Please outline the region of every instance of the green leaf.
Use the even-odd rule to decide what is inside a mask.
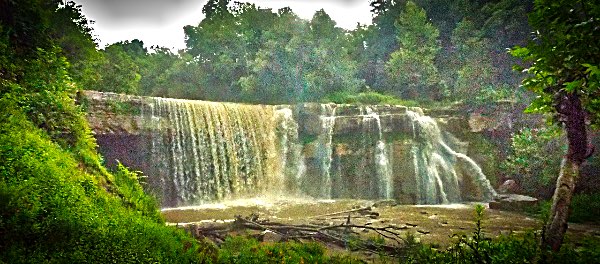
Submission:
[[[574,92],[582,86],[583,80],[579,79],[574,81],[565,83],[565,87],[564,90],[569,93],[573,93]]]
[[[538,96],[535,100],[533,100],[531,104],[523,111],[526,113],[541,113],[550,112],[551,109],[545,97]]]
[[[600,70],[598,66],[593,65],[586,63],[585,63],[581,65],[585,67],[588,69],[584,72],[592,75],[600,75]]]
[[[521,58],[525,58],[526,57],[530,54],[530,50],[529,49],[525,47],[515,46],[514,48],[509,50],[509,53],[513,56]]]
[[[513,65],[512,68],[513,71],[516,71],[521,72],[526,70],[523,66],[519,65]]]

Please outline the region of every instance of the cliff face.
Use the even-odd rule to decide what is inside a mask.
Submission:
[[[493,192],[477,163],[484,163],[489,155],[478,153],[481,149],[477,133],[498,130],[502,121],[476,120],[454,116],[449,111],[431,112],[434,118],[424,115],[422,109],[388,105],[368,106],[307,103],[293,106],[285,105],[270,106],[207,102],[132,96],[87,91],[78,98],[88,113],[88,119],[97,139],[100,151],[109,166],[118,160],[128,166],[145,173],[151,190],[162,196],[163,206],[188,205],[224,199],[257,195],[308,195],[318,198],[334,198],[395,199],[406,204],[430,204],[490,199]]]

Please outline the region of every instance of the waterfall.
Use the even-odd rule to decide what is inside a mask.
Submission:
[[[423,204],[432,204],[458,202],[462,201],[458,177],[456,169],[456,164],[459,160],[464,161],[468,169],[483,192],[484,197],[490,201],[497,194],[478,165],[470,158],[464,154],[454,151],[444,140],[437,124],[431,117],[423,115],[421,109],[415,109],[406,112],[412,123],[413,131],[413,137],[416,142],[412,148],[413,159],[418,192],[419,194],[418,203]]]
[[[244,105],[173,99],[152,98],[150,122],[154,128],[151,134],[151,157],[155,173],[162,176],[160,181],[163,185],[163,202],[175,206],[197,204],[245,195],[260,193],[267,189],[281,190],[284,183],[281,165],[274,158],[278,156],[276,143],[274,110],[270,107]]]
[[[286,189],[298,194],[300,193],[299,188],[306,169],[304,158],[302,154],[302,146],[299,141],[298,124],[293,118],[293,110],[289,107],[285,106],[276,110],[277,130],[278,146],[280,150],[279,156],[281,166],[283,169],[282,176],[284,180]]]
[[[274,106],[250,105],[161,98],[149,98],[142,111],[142,118],[147,123],[148,146],[149,182],[160,193],[163,206],[177,206],[196,205],[219,200],[260,196],[285,196],[310,195],[316,198],[333,199],[344,198],[381,199],[399,199],[420,204],[431,204],[460,202],[464,200],[463,182],[470,179],[487,200],[492,199],[496,194],[480,167],[468,156],[453,149],[453,143],[447,143],[437,124],[431,117],[425,116],[419,108],[408,109],[400,106],[360,106],[325,104],[308,104],[301,107],[284,105]]]
[[[387,147],[383,137],[382,126],[380,116],[369,106],[364,107],[365,113],[363,117],[363,122],[368,123],[372,120],[375,121],[375,128],[377,132],[377,139],[375,145],[375,155],[374,159],[379,192],[377,197],[389,199],[393,198],[393,189],[392,170],[391,170]]]
[[[332,188],[333,190],[331,170],[333,151],[333,132],[335,125],[335,120],[336,118],[335,113],[336,109],[335,105],[327,104],[322,104],[321,109],[320,122],[321,120],[322,133],[320,137],[319,153],[321,162],[322,183],[321,194],[321,198],[325,198],[329,199],[332,198]]]

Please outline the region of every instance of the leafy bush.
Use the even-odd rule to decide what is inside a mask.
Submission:
[[[552,195],[553,188],[560,169],[561,158],[565,150],[565,146],[561,131],[558,127],[552,126],[536,129],[525,128],[512,137],[512,153],[502,165],[505,172],[509,177],[517,181],[527,194],[532,195],[537,197],[548,198]]]
[[[574,194],[571,204],[571,212],[570,216],[569,221],[576,222],[600,222],[600,193],[595,193],[591,194]]]

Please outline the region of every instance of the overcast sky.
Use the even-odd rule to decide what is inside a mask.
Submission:
[[[84,15],[96,23],[92,25],[96,37],[100,39],[100,47],[119,41],[137,39],[142,40],[146,46],[158,45],[177,50],[185,47],[183,29],[185,25],[197,25],[204,17],[201,11],[207,0],[73,0],[82,6]],[[240,2],[250,2],[265,8],[271,8],[275,11],[280,8],[288,6],[303,19],[310,19],[316,11],[322,8],[337,22],[338,26],[348,29],[354,29],[358,21],[362,24],[371,24],[371,18],[369,0],[240,0]]]

